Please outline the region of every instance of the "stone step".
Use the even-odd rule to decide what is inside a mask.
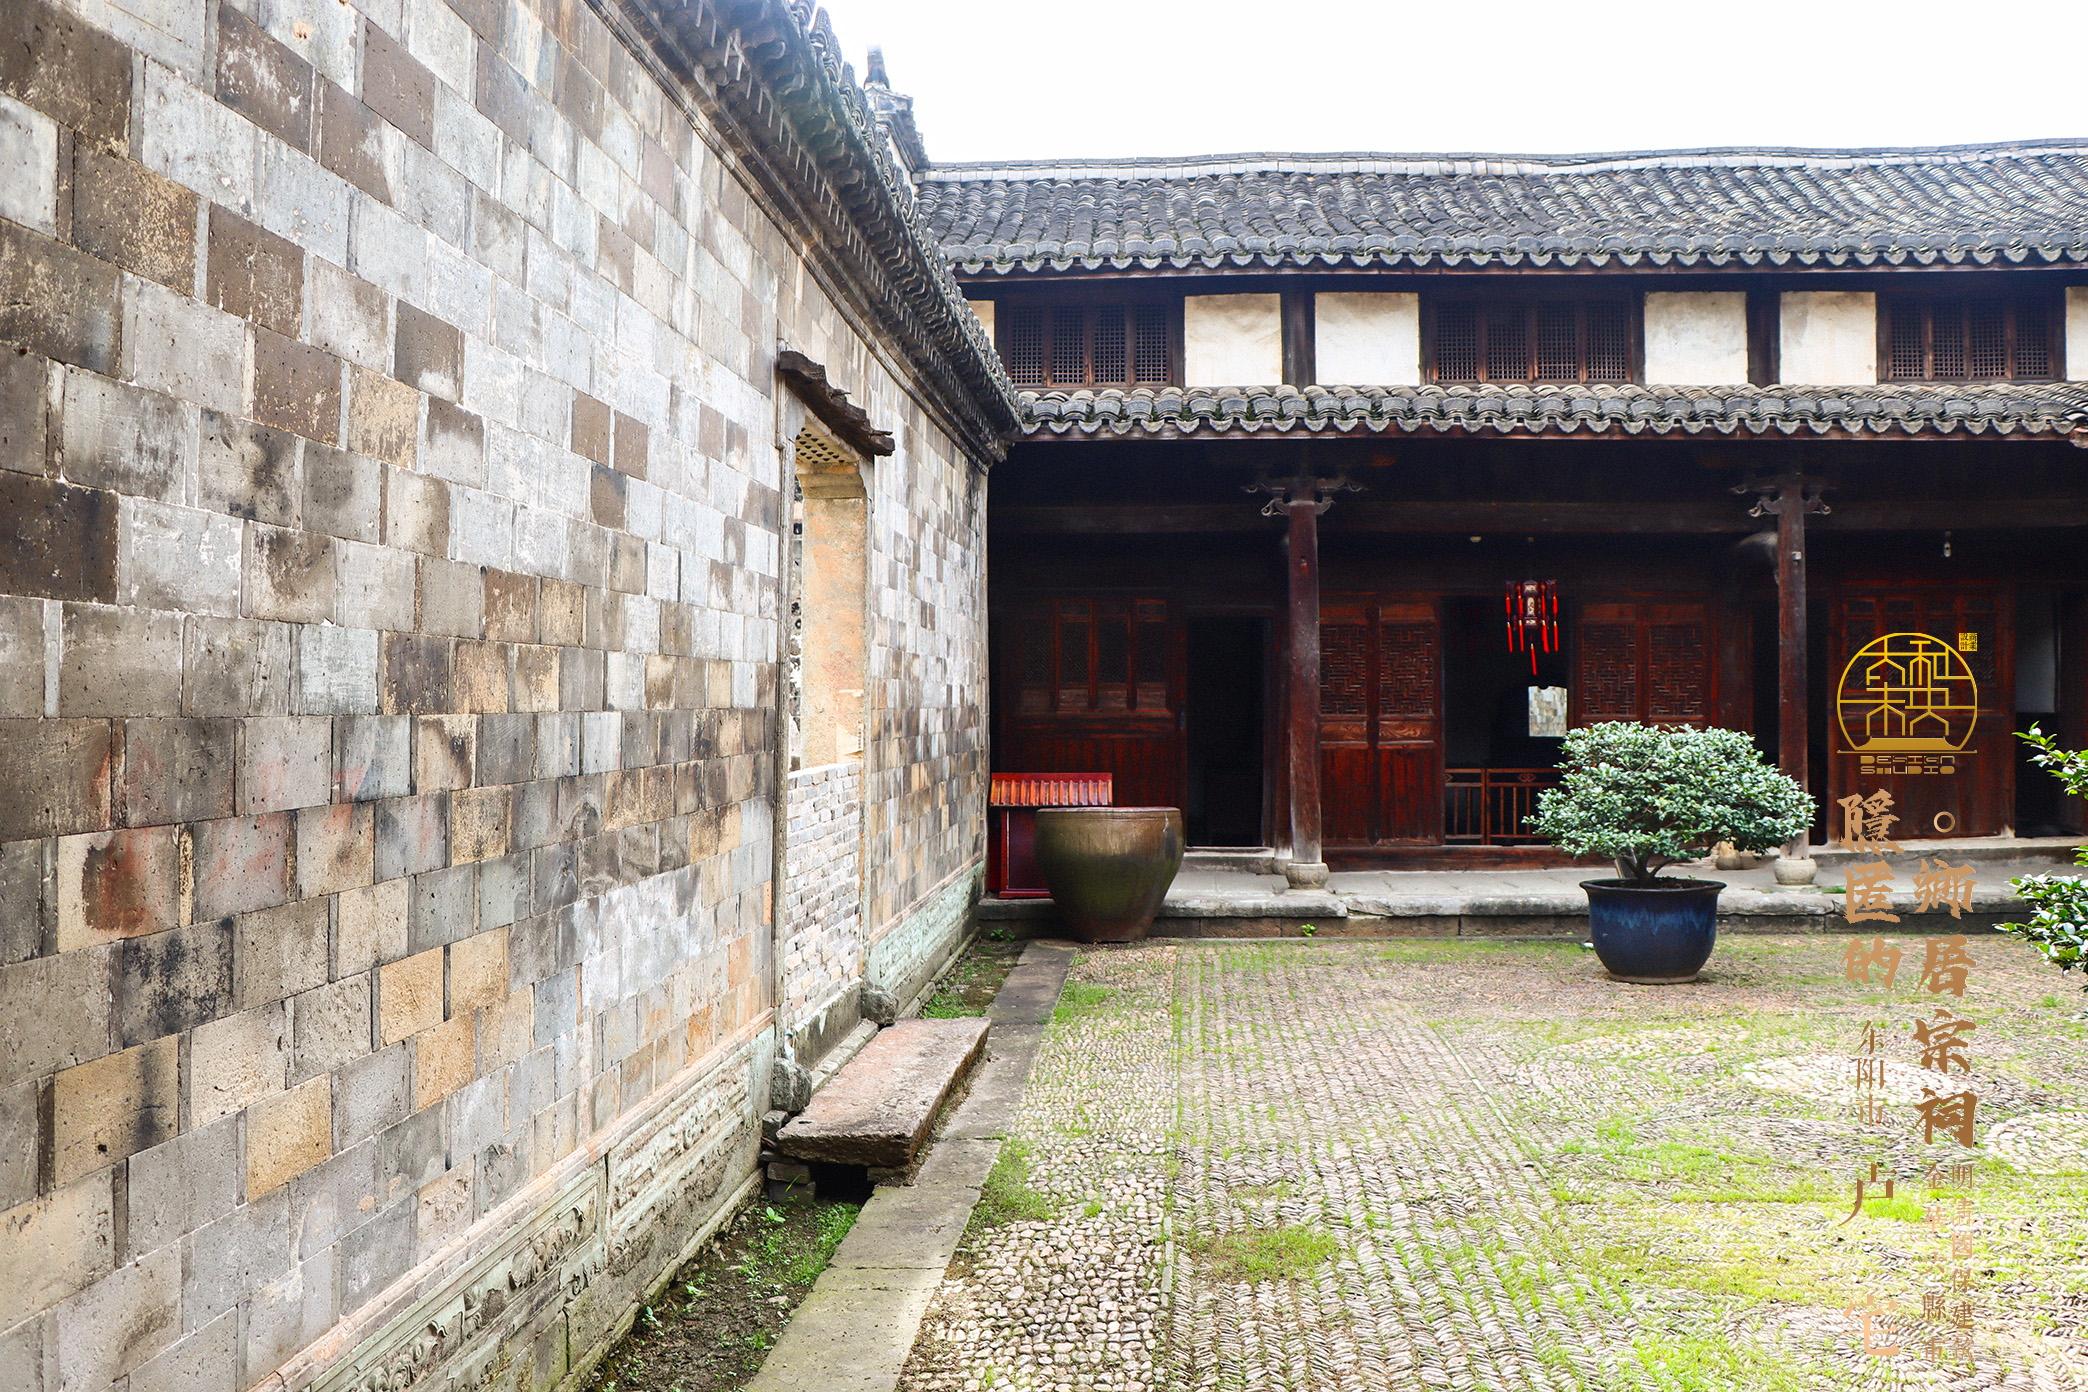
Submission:
[[[940,1106],[981,1058],[989,1026],[985,1018],[907,1019],[882,1030],[828,1082],[815,1093],[805,1110],[782,1127],[776,1141],[777,1152],[793,1160],[896,1170],[909,1165],[925,1143]]]

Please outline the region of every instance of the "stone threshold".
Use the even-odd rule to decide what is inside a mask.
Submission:
[[[1074,950],[1067,942],[1032,941],[988,1008],[988,1058],[974,1072],[969,1090],[921,1159],[913,1184],[878,1186],[746,1392],[892,1392],[995,1159],[1015,1120],[1042,1037],[1071,966]]]

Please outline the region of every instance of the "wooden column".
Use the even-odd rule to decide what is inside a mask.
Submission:
[[[1768,484],[1752,511],[1755,516],[1772,513],[1776,516],[1776,577],[1778,604],[1778,640],[1779,768],[1809,790],[1809,707],[1807,683],[1808,634],[1807,630],[1806,513],[1825,510],[1815,492],[1809,496],[1802,475],[1793,473]],[[1783,854],[1790,859],[1805,859],[1808,854],[1808,837],[1802,834],[1787,845]]]
[[[1283,867],[1287,879],[1295,886],[1324,885],[1328,872],[1323,859],[1319,743],[1320,630],[1320,592],[1317,523],[1323,505],[1315,488],[1301,487],[1290,491],[1281,504],[1287,519],[1286,558],[1288,601],[1288,673],[1287,696],[1291,860]]]

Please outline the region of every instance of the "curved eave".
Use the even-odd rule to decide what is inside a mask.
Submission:
[[[1311,400],[1296,392],[1189,391],[1158,399],[1149,394],[1023,393],[1024,439],[1198,439],[1312,436],[1432,435],[1449,437],[1532,438],[1918,439],[1942,437],[2064,441],[2088,448],[2088,406],[2055,399],[2014,413],[1952,400],[1929,411],[1911,410],[1900,400],[1849,394],[1809,397],[1803,407],[1775,394],[1681,399],[1644,395],[1623,399],[1568,393],[1480,399],[1455,397]]]

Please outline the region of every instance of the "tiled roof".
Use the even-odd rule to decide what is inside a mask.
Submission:
[[[1470,266],[2012,264],[2088,261],[2088,139],[1987,146],[1863,151],[1725,150],[1582,156],[1243,155],[1195,159],[942,166],[925,172],[918,191],[930,227],[961,271],[1248,268],[1279,266]]]
[[[1932,433],[2063,438],[2088,447],[2088,388],[2065,384],[2025,385],[1897,384],[1846,388],[1787,386],[1685,387],[1516,385],[1375,387],[1151,388],[1020,393],[1025,436],[1073,435],[1148,438],[1284,433],[1458,434],[1636,436],[1696,435],[1744,437],[1865,436],[1890,437]]]

